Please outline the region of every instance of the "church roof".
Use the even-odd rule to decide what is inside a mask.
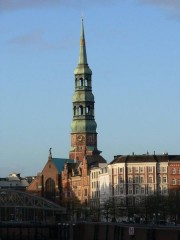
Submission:
[[[62,172],[64,168],[64,164],[67,163],[73,163],[74,161],[70,159],[60,158],[52,158],[52,162],[55,166],[59,173],[61,173],[61,170]]]
[[[89,155],[91,156],[86,156],[86,161],[87,159],[88,166],[94,166],[99,164],[100,163],[106,163],[106,160],[100,155]]]

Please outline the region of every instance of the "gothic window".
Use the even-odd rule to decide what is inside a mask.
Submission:
[[[83,79],[81,77],[79,80],[79,86],[82,87],[83,85]]]
[[[52,178],[48,178],[45,184],[45,188],[46,198],[51,199],[49,200],[54,200],[55,196],[55,183],[53,179]]]
[[[83,106],[79,106],[79,115],[83,115]]]

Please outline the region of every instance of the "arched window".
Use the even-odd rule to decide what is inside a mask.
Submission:
[[[79,106],[79,115],[83,115],[83,106]]]
[[[74,109],[74,117],[76,114],[76,107],[75,105],[73,111]]]
[[[86,114],[89,114],[90,110],[90,106],[87,106],[86,109]]]
[[[45,192],[46,198],[50,199],[51,200],[55,200],[55,183],[53,179],[52,178],[48,178],[45,184]]]
[[[83,85],[83,79],[81,77],[79,80],[79,86],[82,87]]]
[[[88,86],[88,81],[89,80],[85,79],[85,86]]]
[[[75,87],[77,87],[77,77],[75,80]]]

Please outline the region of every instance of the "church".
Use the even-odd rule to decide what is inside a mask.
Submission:
[[[73,107],[73,117],[71,125],[71,145],[69,153],[69,159],[59,158],[55,158],[52,156],[51,147],[49,150],[48,160],[43,169],[37,176],[27,189],[27,191],[37,194],[57,203],[67,207],[72,205],[72,204],[88,206],[90,199],[90,170],[93,166],[98,168],[99,164],[106,163],[106,161],[101,155],[101,151],[98,150],[97,143],[97,126],[94,114],[94,96],[92,92],[92,72],[89,67],[87,59],[86,48],[83,18],[81,24],[80,47],[78,64],[74,71],[74,81],[75,89],[72,101]]]

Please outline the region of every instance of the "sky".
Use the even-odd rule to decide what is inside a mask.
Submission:
[[[74,76],[73,72],[78,63],[81,17],[84,16],[84,23],[88,63],[93,73],[92,78],[93,93],[95,97],[95,119],[97,123],[98,141],[98,148],[102,151],[102,155],[108,162],[112,161],[115,155],[139,154],[152,153],[161,154],[165,152],[169,154],[180,154],[180,113],[179,109],[180,99],[180,46],[180,0],[174,0],[22,0],[0,0],[0,164],[0,177],[4,177],[13,172],[21,173],[22,176],[35,175],[42,170],[48,158],[48,151],[51,146],[53,157],[65,158],[69,157],[72,114],[72,98],[74,91]]]

